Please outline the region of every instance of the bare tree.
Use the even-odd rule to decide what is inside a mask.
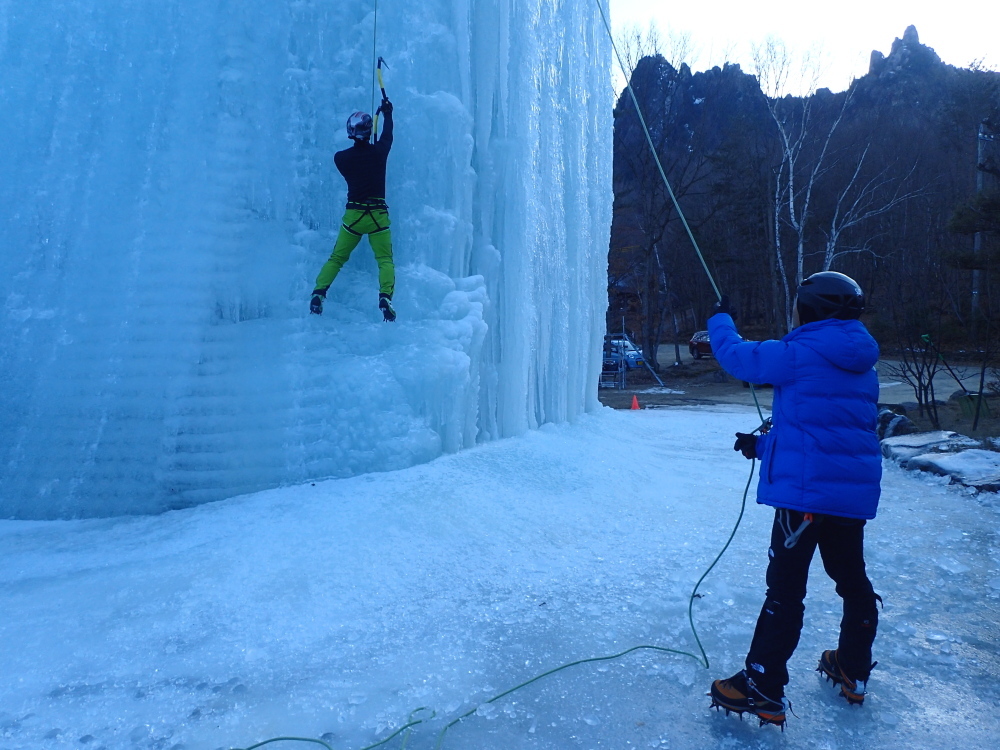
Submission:
[[[654,57],[660,54],[674,69],[679,70],[683,63],[692,68],[700,56],[700,48],[696,45],[690,32],[673,29],[668,30],[665,36],[660,32],[656,22],[652,21],[649,25],[644,27],[637,24],[626,25],[615,38],[615,42],[625,67],[630,75],[643,57]]]
[[[775,179],[774,192],[774,231],[776,259],[784,291],[786,325],[790,331],[792,322],[791,286],[802,282],[808,227],[810,222],[814,189],[824,169],[831,142],[851,102],[853,88],[849,90],[831,124],[825,129],[814,114],[815,92],[821,69],[816,55],[805,54],[796,68],[793,56],[782,42],[770,37],[763,45],[755,46],[753,53],[754,65],[761,88],[768,100],[768,107],[779,136],[781,160]],[[783,226],[791,227],[794,237],[794,277],[790,279],[786,267],[781,239]],[[807,95],[800,99],[783,95],[794,69],[799,74],[799,84],[808,87]]]
[[[694,67],[700,56],[700,48],[695,44],[689,31],[679,31],[671,29],[667,32],[667,36],[663,54],[666,59],[675,69],[679,70],[682,64],[686,64],[690,67]]]
[[[663,43],[657,26],[654,20],[645,28],[637,24],[626,25],[615,38],[615,45],[622,62],[630,79],[641,58],[662,55],[663,49]],[[615,96],[627,86],[627,80],[621,77],[622,73],[616,66],[614,70]]]
[[[754,63],[778,136],[780,158],[773,185],[773,223],[775,262],[783,289],[786,327],[791,330],[793,289],[803,281],[810,238],[818,230],[824,236],[821,270],[829,270],[838,258],[849,253],[873,252],[869,240],[845,249],[841,243],[850,231],[919,194],[921,190],[903,191],[914,168],[901,177],[888,166],[872,174],[867,167],[872,142],[870,134],[862,140],[861,150],[854,143],[837,153],[834,142],[852,107],[857,89],[853,83],[838,101],[833,95],[818,96],[815,88],[821,72],[821,53],[813,51],[796,60],[781,42],[772,39],[754,50]],[[807,96],[800,98],[781,95],[789,84],[794,69],[800,83],[809,89]],[[816,200],[832,201],[828,222],[820,228]],[[839,175],[845,175],[841,188],[829,183]],[[790,234],[791,246],[786,253],[784,238]],[[791,265],[785,257],[793,253]]]
[[[914,172],[914,167],[901,179],[890,177],[890,167],[886,167],[862,183],[862,171],[871,147],[870,142],[864,148],[847,183],[838,195],[833,214],[828,227],[822,230],[826,238],[822,270],[829,270],[838,257],[849,253],[870,252],[870,243],[866,241],[862,246],[838,251],[838,246],[845,233],[870,219],[890,211],[896,206],[925,192],[922,188],[903,193],[902,189]]]

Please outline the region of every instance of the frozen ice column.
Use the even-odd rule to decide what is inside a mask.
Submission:
[[[283,484],[404,467],[496,437],[514,435],[545,422],[567,420],[594,406],[606,293],[606,249],[610,221],[611,109],[608,45],[595,8],[585,4],[466,2],[380,3],[378,49],[390,65],[385,82],[396,107],[397,130],[386,190],[393,217],[399,322],[385,327],[376,308],[375,264],[363,243],[331,289],[322,319],[307,316],[308,291],[337,230],[346,190],[329,157],[347,144],[342,128],[349,112],[370,106],[373,13],[356,3],[199,0],[138,6],[16,0],[0,6],[0,75],[6,84],[0,139],[9,146],[0,173],[0,434],[0,517],[45,518],[157,512]]]

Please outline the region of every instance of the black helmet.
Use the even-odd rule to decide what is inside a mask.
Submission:
[[[843,274],[831,271],[823,271],[812,275],[803,281],[797,289],[797,307],[802,324],[833,318],[843,320],[858,319],[865,308],[863,291],[854,280]]]

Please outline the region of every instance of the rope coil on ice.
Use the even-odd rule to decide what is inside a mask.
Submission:
[[[440,750],[447,732],[453,727],[477,712],[481,706],[491,704],[544,678],[578,665],[616,660],[637,651],[646,650],[692,657],[708,670],[710,662],[696,629],[693,618],[693,602],[699,596],[697,592],[702,583],[727,551],[738,530],[744,514],[749,490],[757,462],[755,458],[751,463],[751,469],[743,492],[740,512],[736,522],[724,546],[697,581],[689,597],[688,618],[700,655],[692,652],[647,644],[637,645],[615,654],[586,658],[566,663],[546,671],[495,695],[463,713],[445,725],[439,733],[434,748]],[[434,718],[435,711],[426,719],[414,719],[416,713],[431,710],[422,706],[414,710],[404,724],[387,737],[359,750],[372,750],[386,743],[417,725]],[[330,750],[335,750],[330,745],[321,740],[288,736],[269,739],[244,748],[235,748],[231,750],[254,750],[268,744],[287,741],[319,744]],[[403,741],[403,749],[410,738],[408,733]]]

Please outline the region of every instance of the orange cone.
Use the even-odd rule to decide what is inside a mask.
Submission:
[[[631,406],[631,410],[639,410],[640,408],[638,400],[636,395],[633,395],[633,398]]]

